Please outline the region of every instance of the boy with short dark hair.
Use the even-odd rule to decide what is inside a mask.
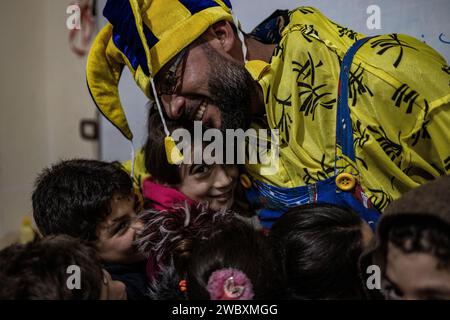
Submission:
[[[33,215],[40,232],[43,236],[65,234],[92,242],[97,249],[101,260],[105,263],[105,268],[111,272],[114,279],[121,280],[126,284],[129,299],[142,298],[146,293],[146,288],[143,258],[136,249],[133,243],[137,233],[142,226],[136,215],[136,211],[141,207],[133,190],[132,180],[119,164],[93,160],[79,160],[63,161],[43,171],[39,176],[32,196],[33,208]]]

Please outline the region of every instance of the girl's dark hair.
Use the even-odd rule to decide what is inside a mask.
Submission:
[[[259,232],[241,220],[235,219],[235,220],[219,226],[214,234],[205,240],[198,239],[195,243],[188,265],[187,272],[187,293],[188,299],[210,299],[210,294],[207,290],[207,286],[209,278],[214,271],[226,268],[232,268],[237,269],[245,273],[252,283],[254,294],[254,299],[264,299],[283,298],[283,292],[284,284],[280,269],[276,261],[273,256],[273,252],[267,238]]]
[[[19,300],[74,300],[99,299],[101,294],[103,274],[96,250],[78,239],[63,235],[44,238],[25,245],[15,244],[8,247],[0,252],[0,300],[6,299]],[[68,289],[67,282],[68,278],[71,274],[67,273],[68,267],[74,265],[79,266],[81,273],[81,289]]]
[[[170,185],[175,185],[181,182],[180,171],[178,166],[176,165],[169,164],[166,158],[166,154],[164,142],[165,136],[162,123],[159,114],[150,109],[148,119],[148,137],[144,148],[145,166],[146,169],[155,180],[161,183],[166,183]],[[167,125],[172,124],[171,120],[167,119]],[[174,129],[171,125],[170,132]]]
[[[346,209],[330,205],[308,205],[296,207],[290,210],[285,214],[274,224],[270,234],[277,256],[283,267],[290,293],[294,299],[360,299],[364,297],[364,290],[358,267],[358,260],[363,250],[362,235],[362,221],[356,213]]]
[[[93,241],[97,239],[97,228],[111,212],[111,202],[114,195],[129,196],[133,190],[132,180],[126,171],[124,171],[120,163],[114,162],[112,163],[94,160],[79,160],[63,161],[45,170],[38,176],[32,197],[33,215],[40,232],[45,236],[50,235],[65,234],[86,240]]]
[[[387,239],[386,246],[389,241],[405,253],[426,253],[434,256],[439,260],[438,267],[441,268],[450,268],[450,228],[440,220],[427,216],[425,217],[411,217],[406,223],[404,219],[398,219],[397,224],[394,221],[387,234]]]
[[[147,171],[156,182],[173,186],[179,184],[181,181],[180,167],[177,165],[169,164],[167,160],[164,140],[166,136],[159,113],[155,109],[155,107],[151,107],[149,111],[148,120],[148,137],[144,149],[145,167]],[[189,130],[192,126],[179,121],[171,120],[166,118],[165,120],[169,131],[172,132],[177,129],[185,128]]]

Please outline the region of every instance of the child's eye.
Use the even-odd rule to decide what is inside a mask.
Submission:
[[[211,170],[211,166],[205,165],[195,165],[197,166],[193,166],[191,172],[193,174],[203,174],[207,173]]]
[[[123,234],[128,228],[130,224],[130,220],[128,219],[119,223],[114,229],[114,234]]]

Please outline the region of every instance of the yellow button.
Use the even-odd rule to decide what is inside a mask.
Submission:
[[[241,174],[240,177],[240,181],[242,185],[245,189],[249,189],[252,185],[252,183],[249,177],[245,174]]]
[[[356,180],[354,176],[348,173],[340,173],[336,178],[336,184],[339,189],[343,191],[350,191],[354,188],[356,184]]]

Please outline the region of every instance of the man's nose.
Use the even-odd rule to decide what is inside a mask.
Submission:
[[[166,110],[169,117],[169,118],[174,119],[179,119],[183,114],[185,110],[186,106],[186,99],[183,97],[174,95],[170,101],[168,106],[168,110]]]

